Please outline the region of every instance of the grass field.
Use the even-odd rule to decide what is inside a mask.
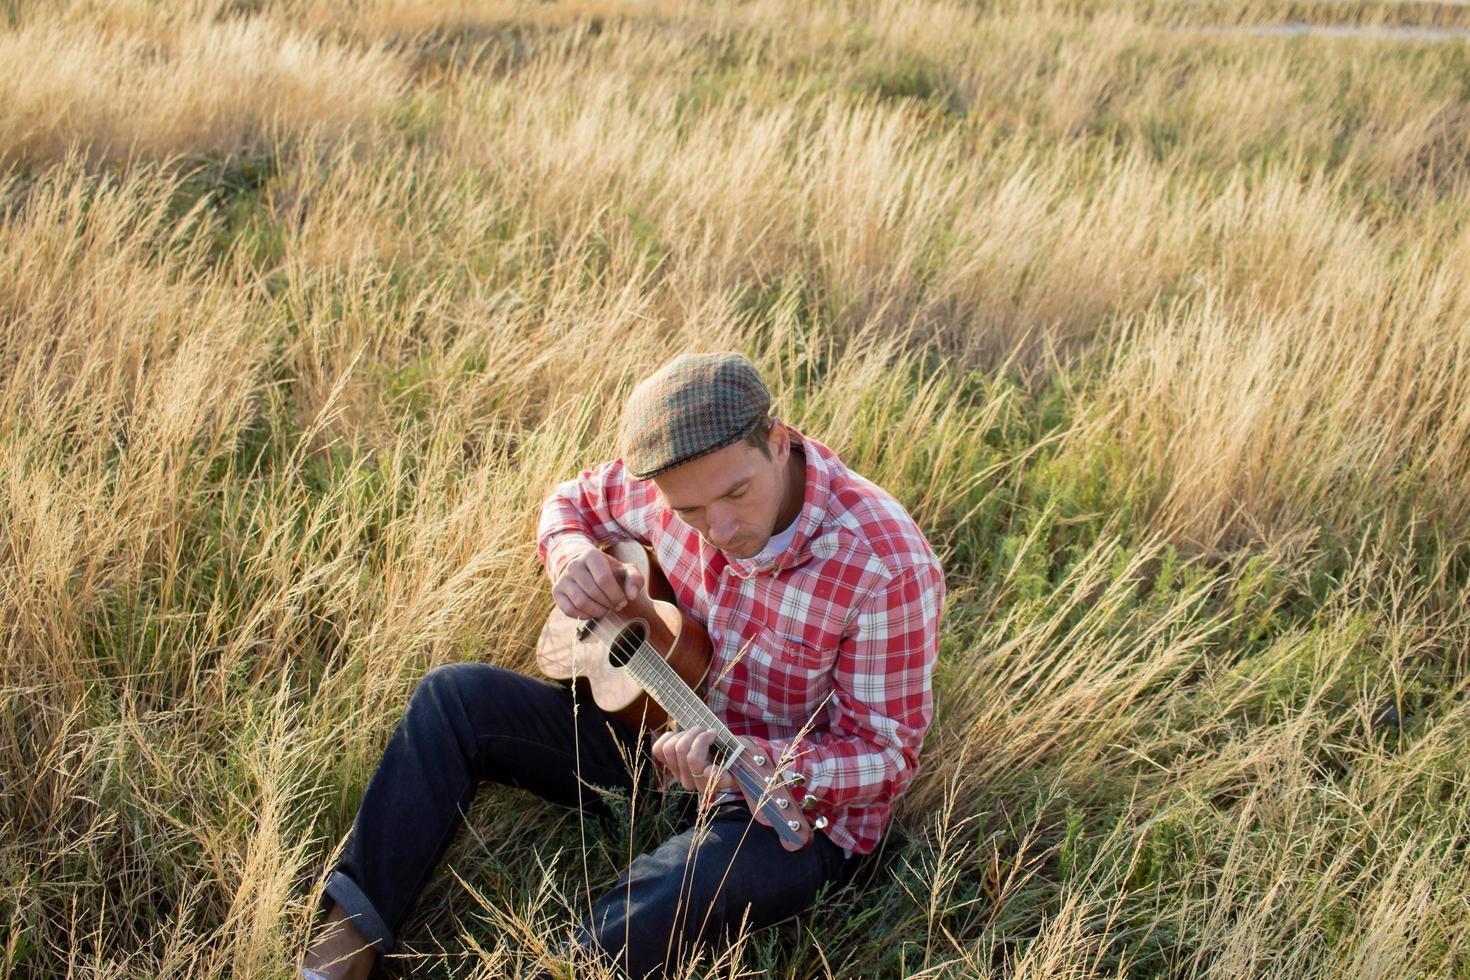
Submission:
[[[553,482],[614,453],[615,417],[632,383],[679,349],[739,348],[759,363],[786,417],[904,501],[942,555],[951,585],[925,762],[869,883],[826,899],[807,922],[757,933],[694,977],[1470,977],[1470,40],[1246,36],[1216,28],[1291,23],[1470,26],[1470,10],[1444,4],[1040,0],[747,3],[0,0],[0,977],[285,977],[310,928],[297,877],[333,852],[415,680],[434,664],[477,658],[525,669],[550,596],[531,541],[538,504]],[[541,956],[632,854],[665,834],[667,815],[648,808],[608,833],[512,792],[486,792],[421,904],[390,975],[494,978]]]

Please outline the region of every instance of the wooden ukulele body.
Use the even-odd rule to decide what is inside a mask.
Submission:
[[[590,696],[600,709],[632,727],[657,731],[667,726],[668,713],[648,695],[628,671],[614,663],[613,651],[606,638],[632,625],[644,625],[649,645],[654,646],[691,690],[699,692],[711,662],[712,648],[703,626],[677,609],[670,584],[642,546],[634,542],[618,542],[607,549],[613,558],[639,568],[647,585],[646,594],[630,601],[624,608],[601,618],[593,631],[587,631],[584,621],[567,616],[554,606],[538,639],[537,664],[548,678],[576,685],[581,694]]]

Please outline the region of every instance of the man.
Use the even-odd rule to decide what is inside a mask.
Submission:
[[[621,432],[624,456],[557,486],[541,511],[537,543],[558,607],[567,615],[593,620],[623,606],[644,586],[638,573],[598,550],[598,544],[631,539],[651,546],[685,613],[703,623],[715,650],[702,697],[729,729],[780,762],[797,802],[812,819],[827,818],[810,847],[791,854],[732,792],[734,780],[708,757],[714,733],[701,729],[664,732],[653,742],[618,722],[558,685],[477,662],[436,667],[421,680],[366,792],[351,833],[324,890],[332,905],[323,937],[307,952],[305,976],[364,978],[377,952],[387,951],[483,780],[521,787],[557,803],[607,813],[594,787],[631,792],[649,754],[670,779],[707,802],[700,822],[635,860],[574,931],[575,945],[639,979],[675,968],[701,947],[805,911],[823,886],[846,883],[858,856],[872,851],[913,773],[931,712],[930,682],[945,585],[937,559],[908,514],[890,495],[844,466],[829,449],[769,415],[770,395],[750,361],[734,353],[679,356],[637,387],[627,406]]]

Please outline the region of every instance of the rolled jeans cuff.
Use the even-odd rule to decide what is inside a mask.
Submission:
[[[333,871],[328,878],[324,888],[325,894],[342,907],[352,924],[380,954],[389,952],[396,943],[396,937],[357,883],[340,871]]]

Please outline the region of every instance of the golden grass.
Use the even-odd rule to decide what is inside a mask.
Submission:
[[[7,107],[0,119],[0,164],[41,165],[75,152],[104,159],[161,159],[183,153],[210,154],[260,153],[312,133],[333,141],[367,133],[402,92],[404,71],[395,59],[379,48],[358,50],[305,34],[268,19],[192,20],[137,29],[76,18],[36,19],[0,37],[0,103]]]
[[[265,2],[162,5],[118,1],[0,5],[0,55],[0,536],[0,976],[276,976],[288,968],[310,925],[295,877],[334,848],[416,676],[445,660],[484,659],[525,669],[547,596],[531,540],[536,506],[551,483],[612,452],[617,407],[635,380],[679,349],[737,347],[757,359],[787,417],[904,500],[944,554],[951,583],[932,740],[898,823],[909,839],[863,893],[836,897],[805,927],[751,936],[692,975],[875,976],[1404,976],[1466,973],[1466,649],[1470,647],[1470,313],[1465,44],[1200,35],[1185,24],[1458,22],[1418,5],[832,2],[810,4]],[[510,795],[488,793],[422,903],[398,972],[491,977],[547,955],[572,914],[663,826],[645,811],[583,853],[577,823]]]

